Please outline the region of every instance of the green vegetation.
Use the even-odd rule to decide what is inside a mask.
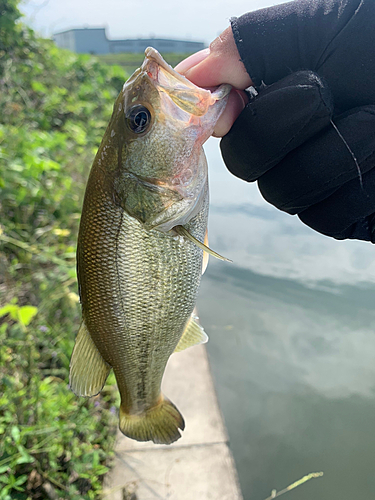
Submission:
[[[110,54],[98,55],[97,58],[102,62],[106,64],[113,65],[118,65],[124,68],[124,69],[129,75],[133,73],[138,67],[140,67],[144,59],[143,54],[135,53],[119,53],[117,54]],[[167,62],[173,67],[191,54],[189,53],[184,54],[176,53],[162,53],[162,55]]]
[[[80,56],[56,48],[50,41],[41,39],[18,21],[17,0],[0,0],[0,326],[0,500],[53,498],[74,500],[100,498],[103,476],[108,469],[117,425],[117,394],[111,377],[101,396],[87,400],[75,396],[68,387],[69,360],[79,325],[80,311],[76,286],[75,253],[77,233],[85,182],[97,148],[109,119],[114,101],[127,75],[122,68],[105,66],[91,56]]]

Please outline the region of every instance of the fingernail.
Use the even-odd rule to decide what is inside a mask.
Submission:
[[[207,48],[193,54],[184,60],[179,63],[174,69],[180,73],[183,74],[187,72],[187,71],[201,62],[206,58],[207,58],[210,53],[210,50],[211,49]]]
[[[234,89],[237,94],[240,98],[240,99],[242,102],[242,108],[245,108],[247,104],[248,100],[246,102],[244,96],[245,95],[243,91],[236,89]]]

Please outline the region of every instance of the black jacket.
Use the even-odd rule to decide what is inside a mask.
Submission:
[[[257,97],[251,100],[220,145],[225,162],[232,173],[247,181],[257,180],[262,194],[271,203],[290,214],[298,214],[301,220],[318,231],[339,239],[354,238],[375,241],[375,0],[297,0],[292,2],[253,12],[231,20],[233,33],[242,60],[259,93]]]

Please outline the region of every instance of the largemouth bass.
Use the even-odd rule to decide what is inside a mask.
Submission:
[[[87,184],[78,239],[77,262],[79,289],[82,308],[82,322],[77,336],[70,367],[70,386],[77,395],[89,397],[100,392],[112,367],[121,396],[119,419],[120,430],[128,437],[138,440],[169,444],[181,437],[179,429],[184,430],[184,420],[177,408],[161,392],[161,383],[167,360],[173,352],[206,341],[207,337],[193,313],[202,271],[202,250],[207,226],[208,208],[207,165],[202,145],[212,133],[215,124],[225,106],[230,89],[230,85],[222,85],[213,92],[197,87],[171,68],[155,49],[147,48],[144,63],[127,81],[116,101],[111,119],[93,164]]]

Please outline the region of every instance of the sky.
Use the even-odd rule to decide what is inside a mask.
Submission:
[[[21,10],[26,17],[26,23],[47,38],[54,33],[74,27],[106,27],[108,38],[113,39],[145,37],[155,36],[155,37],[183,39],[201,41],[207,45],[221,33],[228,25],[231,17],[239,16],[247,12],[284,2],[280,0],[185,0],[179,1],[161,0],[24,0],[21,6]]]

